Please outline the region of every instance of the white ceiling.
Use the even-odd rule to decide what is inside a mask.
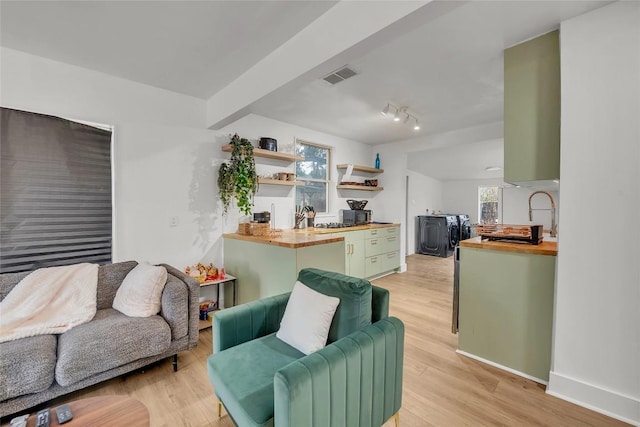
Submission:
[[[373,43],[361,43],[362,49],[345,49],[339,57],[342,64],[349,64],[359,75],[333,86],[318,78],[318,73],[309,72],[243,108],[256,114],[369,144],[392,142],[500,121],[503,115],[503,86],[502,57],[504,48],[559,27],[561,21],[601,6],[608,1],[494,1],[448,2],[446,12],[436,12],[439,1],[423,6],[393,31],[379,31]],[[321,1],[2,1],[0,5],[0,42],[3,46],[204,99],[208,99],[273,52],[332,8],[337,2]],[[441,159],[434,164],[449,165],[440,173],[437,167],[421,170],[419,160],[412,160],[416,170],[439,179],[472,179],[476,174],[470,164],[479,152],[464,145],[433,150],[428,154],[412,153],[413,159]],[[418,135],[409,124],[396,123],[379,113],[387,102],[409,107],[409,112],[418,118],[422,127]],[[503,162],[496,141],[487,141],[494,158],[483,158],[482,167]],[[364,14],[368,8],[366,2],[360,2]]]
[[[210,97],[332,7],[337,2],[331,1],[65,1],[2,1],[0,19],[0,44],[7,47],[177,92],[205,99]]]

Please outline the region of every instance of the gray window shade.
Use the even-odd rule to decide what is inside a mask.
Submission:
[[[112,218],[111,175],[111,132],[56,117],[2,108],[0,124],[0,226],[0,272],[32,271],[38,268],[88,262],[103,264],[111,262]]]

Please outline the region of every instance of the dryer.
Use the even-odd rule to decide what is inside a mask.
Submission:
[[[417,230],[416,247],[417,253],[442,257],[447,257],[451,256],[459,240],[458,217],[454,215],[435,215],[433,216],[417,216]]]
[[[465,240],[471,238],[471,224],[469,215],[463,214],[457,216],[458,218],[459,231],[460,235],[459,239],[460,241]]]

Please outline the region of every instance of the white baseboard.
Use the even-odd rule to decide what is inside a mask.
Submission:
[[[550,375],[549,387],[547,389],[548,394],[619,420],[636,426],[640,426],[640,399],[624,395],[614,391],[605,389],[552,371]]]
[[[400,271],[398,272],[403,273],[407,271],[407,263],[405,262],[406,263],[401,263],[400,267]]]
[[[464,351],[457,349],[456,353],[495,367],[525,378],[536,382],[542,384],[547,385],[547,381],[537,378],[527,374],[508,367],[494,362]]]

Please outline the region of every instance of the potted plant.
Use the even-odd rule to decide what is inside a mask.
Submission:
[[[258,188],[258,178],[256,172],[252,144],[247,138],[241,138],[237,133],[229,137],[232,148],[231,156],[229,162],[223,162],[219,169],[218,182],[219,193],[223,206],[223,214],[226,214],[232,199],[235,198],[238,207],[241,212],[246,215],[250,215],[253,207],[253,198]]]

